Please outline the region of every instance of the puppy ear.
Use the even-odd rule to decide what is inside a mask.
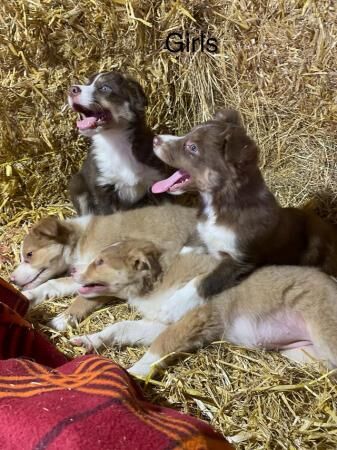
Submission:
[[[159,260],[160,252],[155,246],[151,245],[142,249],[133,249],[129,252],[128,259],[129,266],[136,270],[141,271],[150,271],[153,275],[157,276],[161,271]]]
[[[132,79],[128,79],[128,88],[131,94],[129,98],[130,103],[132,109],[137,111],[138,112],[143,114],[145,111],[145,109],[148,104],[147,98],[143,89],[140,84],[136,81]]]
[[[235,109],[227,108],[229,109],[224,109],[220,110],[215,113],[214,118],[215,120],[232,124],[240,126],[242,126],[242,120],[240,115],[238,111],[234,110]]]
[[[238,129],[234,130],[228,134],[224,138],[224,152],[227,156],[227,159],[232,161],[237,167],[245,167],[249,165],[256,165],[258,161],[258,148],[255,142],[248,136],[244,133],[240,132],[238,127]]]
[[[37,236],[41,238],[42,237],[64,244],[68,243],[70,237],[71,231],[66,224],[55,217],[48,217],[41,220],[38,224],[33,227],[32,232]]]

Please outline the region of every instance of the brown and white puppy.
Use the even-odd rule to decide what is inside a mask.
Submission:
[[[172,171],[160,160],[152,152],[153,133],[146,123],[145,112],[147,101],[145,94],[140,84],[131,78],[115,71],[96,74],[91,77],[85,85],[72,85],[69,91],[68,101],[73,110],[79,113],[81,117],[77,122],[77,126],[81,134],[91,138],[92,142],[91,150],[80,171],[71,178],[70,185],[70,195],[78,215],[84,215],[90,213],[98,215],[103,214],[110,214],[118,210],[126,209],[143,204],[159,203],[160,198],[155,199],[150,190],[150,185]],[[164,195],[161,199],[169,197]]]
[[[191,208],[168,204],[159,206],[150,206],[106,216],[86,216],[64,220],[51,217],[44,219],[34,226],[24,238],[21,251],[21,262],[11,276],[11,281],[22,289],[33,306],[50,297],[56,297],[75,294],[80,286],[72,276],[64,276],[68,271],[74,275],[85,268],[103,248],[117,241],[128,238],[150,238],[156,245],[160,245],[166,255],[173,255],[181,249],[190,232],[196,224],[196,211]],[[64,329],[72,318],[72,310],[78,309],[76,305],[66,314],[51,324],[59,329]]]
[[[195,350],[216,340],[225,340],[242,346],[280,351],[292,359],[302,362],[307,361],[306,354],[320,360],[331,366],[337,366],[337,285],[325,274],[313,268],[288,266],[269,266],[256,271],[239,285],[225,291],[208,302],[191,300],[189,295],[178,300],[175,294],[176,289],[188,291],[191,280],[201,276],[217,265],[217,260],[210,255],[191,253],[177,255],[171,262],[163,261],[159,248],[151,242],[140,240],[126,240],[104,249],[87,268],[78,280],[82,285],[78,292],[90,302],[98,295],[119,297],[126,300],[140,312],[143,320],[117,322],[94,334],[75,337],[70,341],[75,345],[82,345],[89,349],[98,349],[103,345],[151,345],[150,349],[129,371],[134,374],[144,376],[150,372],[152,364],[160,361],[159,366],[163,367],[168,361],[161,361],[166,355]]]
[[[258,149],[256,144],[247,134],[242,124],[239,114],[233,110],[225,110],[215,115],[214,119],[197,126],[185,136],[179,137],[163,135],[154,138],[154,151],[160,159],[179,170],[173,176],[154,185],[153,192],[163,192],[167,189],[175,189],[175,184],[179,183],[179,192],[196,188],[201,195],[202,205],[197,230],[198,237],[206,246],[210,253],[221,260],[218,266],[195,287],[194,294],[206,298],[214,295],[237,284],[257,267],[273,264],[284,265],[302,265],[319,267],[328,274],[337,276],[337,231],[335,227],[325,222],[311,212],[293,208],[282,208],[266,185],[258,166]],[[171,180],[176,181],[170,188]]]

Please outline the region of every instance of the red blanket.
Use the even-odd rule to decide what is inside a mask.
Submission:
[[[84,356],[68,361],[47,339],[37,332],[20,316],[26,312],[28,304],[26,299],[0,278],[0,450],[46,449],[51,450],[99,450],[186,449],[190,450],[215,449],[233,449],[228,443],[205,423],[170,409],[148,403],[143,398],[137,386],[123,369],[108,359],[93,355]]]

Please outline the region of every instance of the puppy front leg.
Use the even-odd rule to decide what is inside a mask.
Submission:
[[[89,335],[78,336],[71,339],[70,342],[74,345],[78,345],[86,347],[89,350],[98,349],[103,345],[150,345],[154,340],[166,327],[164,324],[142,320],[137,321],[128,321],[118,322],[111,325],[99,332]]]
[[[80,296],[77,296],[71,304],[65,311],[54,318],[48,323],[50,327],[58,331],[65,331],[69,325],[73,326],[78,324],[82,319],[86,317],[98,307],[106,303],[111,299],[108,297],[100,297],[90,300]]]
[[[211,303],[194,309],[189,312],[177,322],[169,326],[157,337],[143,357],[128,370],[133,375],[144,377],[151,371],[153,364],[157,363],[157,367],[166,367],[175,356],[176,358],[178,353],[193,351],[221,337],[224,331],[224,325],[221,319],[214,309]],[[175,354],[170,357],[160,361],[165,355]]]
[[[249,263],[239,262],[230,257],[229,257],[224,260],[212,271],[201,280],[197,288],[198,295],[204,299],[211,297],[220,293],[225,290],[233,287],[238,284],[252,272],[255,268],[255,264]]]
[[[40,303],[46,299],[53,297],[61,297],[75,294],[80,285],[74,281],[73,277],[64,277],[60,278],[54,279],[49,280],[42,284],[30,290],[23,291],[23,293],[30,302],[31,306],[34,306]]]
[[[92,197],[88,186],[81,172],[78,172],[71,177],[68,187],[69,192],[71,200],[79,216],[90,214],[93,210],[93,206]]]

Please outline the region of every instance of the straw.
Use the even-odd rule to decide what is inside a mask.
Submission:
[[[149,98],[148,121],[157,132],[185,133],[192,126],[210,117],[217,108],[229,106],[239,109],[250,133],[260,146],[260,164],[268,184],[283,205],[304,205],[315,210],[332,222],[337,222],[337,89],[337,18],[336,5],[331,1],[294,0],[255,2],[244,0],[131,1],[127,0],[54,0],[4,0],[0,6],[0,95],[0,255],[0,275],[6,278],[18,261],[20,243],[26,227],[49,214],[65,217],[73,214],[67,193],[67,184],[71,173],[77,171],[89,144],[75,129],[75,116],[66,106],[66,93],[70,84],[100,70],[119,69],[130,74],[141,82]],[[242,449],[337,449],[336,387],[318,367],[298,367],[276,354],[248,350],[217,342],[180,362],[155,379],[143,384],[147,396],[159,403],[170,405],[209,421]],[[69,300],[51,299],[36,308],[32,316],[34,323],[45,331],[62,351],[71,357],[84,352],[69,345],[68,339],[72,334],[93,332],[112,322],[136,316],[125,305],[111,306],[93,314],[76,329],[60,334],[46,327],[47,321],[65,308]],[[189,32],[191,36],[198,36],[201,30],[209,37],[217,38],[219,50],[217,54],[196,52],[170,53],[163,47],[169,31]],[[103,353],[127,368],[140,357],[144,349],[104,349]]]

